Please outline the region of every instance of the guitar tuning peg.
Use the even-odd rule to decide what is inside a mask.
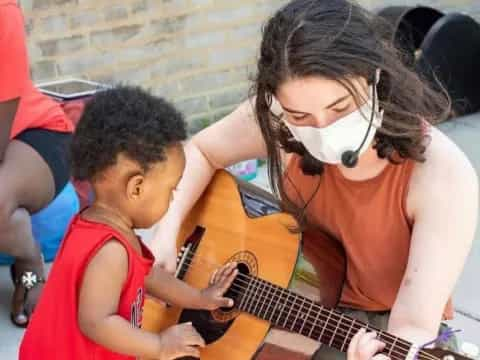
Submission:
[[[473,359],[474,359],[479,355],[480,351],[479,347],[477,345],[467,342],[463,342],[461,346],[461,352],[467,356]]]

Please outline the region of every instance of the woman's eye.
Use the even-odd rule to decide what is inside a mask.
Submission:
[[[306,114],[302,114],[304,115],[299,115],[295,116],[291,115],[292,119],[297,120],[295,121],[304,120],[308,115]]]
[[[347,104],[347,105],[341,108],[334,108],[333,111],[337,113],[341,113],[347,110],[350,106],[350,104]]]

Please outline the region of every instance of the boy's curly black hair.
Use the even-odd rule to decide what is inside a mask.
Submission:
[[[73,137],[71,148],[72,171],[75,178],[81,180],[91,180],[102,171],[115,164],[118,154],[122,153],[138,163],[146,171],[152,163],[165,160],[165,148],[186,139],[186,127],[181,113],[175,109],[173,105],[163,99],[152,95],[139,87],[127,86],[118,86],[118,87],[98,93],[86,106]]]

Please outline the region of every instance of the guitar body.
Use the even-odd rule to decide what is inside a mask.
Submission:
[[[178,276],[194,287],[203,288],[207,286],[210,276],[217,267],[232,260],[238,262],[241,272],[256,276],[284,288],[293,285],[295,291],[307,292],[306,296],[314,297],[330,306],[336,305],[343,280],[344,265],[342,252],[333,246],[332,250],[322,249],[322,245],[315,247],[307,240],[306,247],[312,251],[301,257],[301,236],[288,230],[296,225],[292,217],[284,213],[277,213],[253,218],[247,215],[244,205],[246,197],[242,197],[242,191],[250,198],[255,197],[259,205],[264,197],[267,204],[272,204],[273,200],[269,194],[250,186],[242,190],[233,177],[224,171],[218,171],[216,175],[183,224],[177,240],[178,249],[187,244],[195,244],[195,254],[187,272]],[[259,351],[270,329],[268,322],[238,310],[194,311],[181,309],[174,306],[166,306],[162,303],[153,299],[147,299],[144,306],[142,327],[150,331],[159,332],[179,322],[191,321],[206,341],[207,345],[201,352],[201,359],[221,359],[238,360],[250,359],[256,355],[260,358],[267,359],[273,348],[277,360],[279,354],[284,354],[283,358],[289,358],[288,342],[282,341],[282,331],[273,336],[274,347],[264,346],[263,350]],[[330,274],[321,281],[313,273]],[[301,263],[299,268],[296,272],[297,263]],[[323,296],[321,287],[326,289]],[[190,259],[180,259],[180,261],[190,261]],[[294,334],[299,339],[305,338]],[[335,281],[338,285],[332,286]]]
[[[218,309],[214,311],[180,309],[174,306],[165,306],[162,302],[149,299],[145,301],[142,328],[156,333],[178,323],[191,322],[206,342],[206,347],[201,349],[201,358],[208,360],[218,359],[241,360],[245,359],[270,360],[278,359],[305,360],[318,348],[320,341],[342,351],[346,350],[355,330],[368,326],[352,319],[332,309],[338,304],[344,279],[346,262],[344,250],[339,243],[320,232],[307,231],[303,233],[303,239],[288,230],[296,224],[292,217],[279,211],[278,205],[271,195],[247,183],[239,186],[233,177],[224,171],[218,171],[216,175],[183,224],[178,239],[178,247],[182,249],[178,258],[177,277],[198,288],[206,287],[214,270],[226,262],[237,261],[240,272],[225,295],[235,300],[235,306],[230,309]],[[414,354],[418,352],[418,359],[445,359],[470,360],[445,349],[418,349],[413,344],[375,328],[379,337],[386,345],[383,351],[386,355],[395,354],[398,359],[412,359]],[[280,328],[271,327],[270,323],[276,324]]]

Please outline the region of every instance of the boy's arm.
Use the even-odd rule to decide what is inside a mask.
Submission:
[[[79,296],[78,323],[83,334],[93,341],[113,351],[126,355],[149,358],[160,358],[161,354],[169,353],[173,350],[184,353],[197,354],[197,350],[187,345],[202,345],[202,340],[190,325],[170,328],[161,335],[151,333],[135,328],[127,321],[117,314],[120,295],[128,274],[128,258],[126,250],[119,242],[112,240],[104,245],[90,261],[84,273]]]
[[[213,310],[220,307],[228,307],[233,306],[233,300],[223,297],[223,295],[229,287],[237,273],[236,268],[236,264],[232,263],[215,271],[215,277],[211,279],[210,286],[205,289],[199,290],[176,278],[165,270],[157,266],[153,267],[151,273],[147,277],[145,283],[147,293],[168,303],[174,305],[184,308]]]
[[[153,267],[150,274],[145,278],[145,287],[147,293],[170,304],[184,308],[197,309],[202,309],[206,308],[206,303],[204,298],[199,290],[176,278],[159,267]]]

